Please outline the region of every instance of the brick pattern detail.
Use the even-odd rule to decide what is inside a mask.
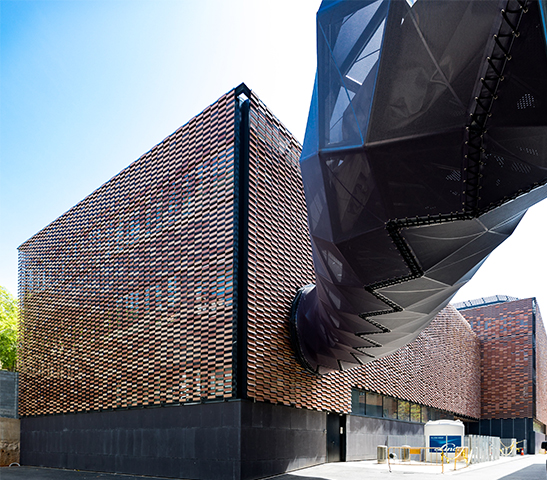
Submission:
[[[299,288],[314,281],[314,275],[307,221],[307,215],[299,164],[301,148],[297,141],[253,93],[250,123],[250,173],[249,200],[248,351],[248,395],[255,400],[317,408],[319,403],[303,403],[297,400],[313,393],[308,382],[302,381],[302,368],[295,362],[288,326],[288,316],[293,298]]]
[[[234,241],[234,94],[233,90],[20,247],[20,297],[23,302],[22,348],[20,358],[20,413],[24,416],[233,398],[235,393],[232,373],[235,311],[233,303]],[[352,387],[359,387],[475,418],[479,417],[479,343],[466,321],[451,306],[444,310],[416,340],[391,356],[350,371],[318,377],[306,372],[296,361],[289,338],[288,315],[296,289],[314,281],[305,204],[299,168],[300,145],[253,92],[250,113],[247,362],[247,396],[255,400],[318,410],[350,412]]]
[[[104,185],[21,246],[19,292],[23,307],[22,346],[19,359],[20,383],[20,415],[29,415],[84,411],[232,397],[233,289],[234,116],[235,96],[231,91],[164,140]]]
[[[481,417],[486,418],[529,418],[534,416],[533,366],[533,330],[535,299],[529,298],[516,301],[464,310],[462,313],[479,337],[481,342],[481,365],[482,379],[481,383],[482,397],[481,402],[482,406]],[[545,357],[546,349],[545,331],[539,310],[537,310],[536,321],[538,347],[536,358],[538,359],[536,385],[543,386],[542,378],[545,379],[546,363]],[[540,401],[542,414],[545,419],[545,408],[544,401]]]
[[[429,326],[421,332],[415,340],[391,355],[361,367],[363,372],[357,379],[358,370],[346,372],[350,375],[354,375],[352,383],[358,387],[370,390],[474,418],[480,418],[480,342],[468,323],[453,306],[448,306],[437,315]]]
[[[322,377],[314,376],[303,369],[296,361],[290,345],[286,316],[280,317],[279,312],[268,308],[267,302],[261,302],[260,331],[265,332],[266,341],[261,342],[261,354],[256,354],[253,369],[249,371],[250,396],[258,400],[312,409],[349,413],[351,409],[351,387],[369,390],[445,410],[464,416],[474,418],[480,418],[480,351],[479,340],[463,317],[451,306],[445,308],[413,342],[391,355],[346,372],[335,372]],[[283,277],[276,282],[271,279],[272,285],[290,282],[290,278]],[[286,311],[290,308],[290,298],[286,298]]]
[[[296,361],[290,341],[288,317],[293,297],[299,288],[314,281],[313,268],[305,205],[297,159],[294,155],[295,140],[258,99],[252,97],[249,214],[249,248],[248,395],[257,400],[313,409],[348,413],[351,409],[351,387],[367,389],[478,419],[480,411],[479,341],[464,318],[452,307],[446,308],[414,342],[392,355],[350,371],[317,377],[305,371]],[[280,147],[271,146],[272,142],[280,143]]]
[[[535,418],[547,426],[547,336],[545,328],[539,308],[536,303],[536,407]]]

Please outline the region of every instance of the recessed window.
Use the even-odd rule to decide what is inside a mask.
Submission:
[[[410,407],[410,421],[415,422],[421,422],[421,406],[417,404],[411,404]]]
[[[390,397],[384,397],[383,402],[383,418],[398,419],[398,412],[397,399]]]
[[[352,409],[351,413],[354,415],[376,417],[409,421],[415,423],[426,423],[430,420],[449,419],[455,418],[453,413],[452,413],[400,399],[373,392],[366,391],[354,388],[352,391]]]
[[[400,400],[398,402],[398,418],[401,420],[409,421],[410,419],[410,403],[406,401]]]
[[[370,392],[366,392],[366,415],[369,416],[382,417],[383,415],[382,395],[376,393]]]

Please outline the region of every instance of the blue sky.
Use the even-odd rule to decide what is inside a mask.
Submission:
[[[302,142],[315,72],[315,14],[320,2],[308,0],[300,2],[281,0],[273,2],[193,0],[134,0],[0,1],[0,284],[17,293],[17,247],[225,93],[243,81],[254,90]]]
[[[17,290],[17,247],[225,93],[243,81],[252,89],[302,142],[315,72],[315,16],[320,0],[157,0],[153,1],[125,0],[0,0],[0,283],[15,294]],[[547,312],[547,289],[543,274],[547,269],[547,253],[545,246],[547,206],[545,202],[531,209],[513,236],[492,255],[472,281],[457,294],[456,301],[496,294],[504,294],[522,297],[536,296]]]

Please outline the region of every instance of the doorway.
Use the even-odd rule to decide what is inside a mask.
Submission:
[[[326,434],[327,444],[327,462],[336,462],[345,461],[346,453],[346,416],[333,413],[327,413],[327,430]]]

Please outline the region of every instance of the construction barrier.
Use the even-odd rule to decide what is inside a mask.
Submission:
[[[448,454],[443,448],[431,447],[413,447],[406,445],[405,446],[387,447],[387,461],[389,470],[391,471],[391,465],[424,465],[441,467],[441,471],[444,473],[445,465],[453,463],[456,471],[458,462],[465,462],[465,467],[469,466],[469,451],[468,447],[456,447],[454,452]],[[378,446],[378,452],[380,456],[380,446]],[[379,460],[378,463],[384,463]]]
[[[505,457],[515,457],[517,454],[517,440],[514,438],[510,439],[500,439],[500,456]]]

